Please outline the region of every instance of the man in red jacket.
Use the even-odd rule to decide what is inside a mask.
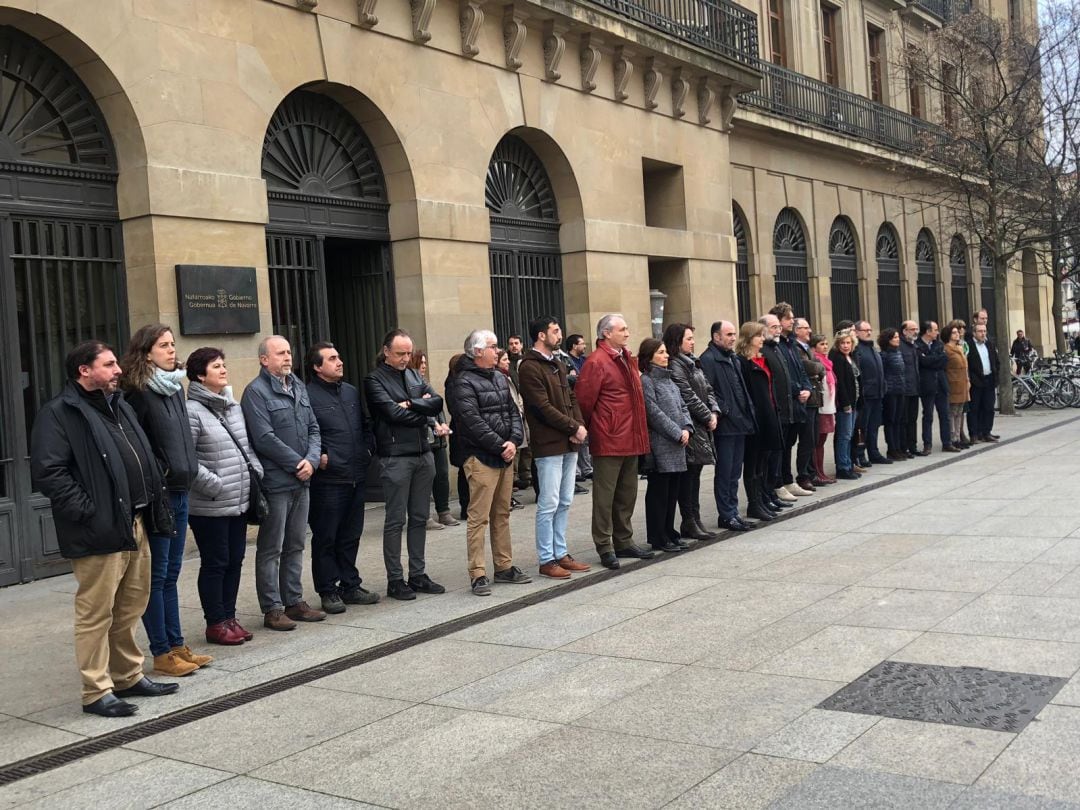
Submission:
[[[615,313],[603,316],[597,324],[597,350],[588,356],[582,368],[574,391],[587,426],[593,462],[593,502],[592,531],[601,564],[610,569],[620,568],[618,557],[649,559],[654,554],[634,543],[631,521],[636,502],[638,483],[637,457],[650,451],[642,387],[634,358],[628,349],[630,332],[623,315]]]

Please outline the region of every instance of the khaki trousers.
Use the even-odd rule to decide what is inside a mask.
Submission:
[[[512,495],[514,469],[512,465],[502,468],[492,468],[480,462],[474,456],[467,459],[463,467],[469,484],[470,497],[467,516],[467,543],[468,565],[470,581],[487,574],[484,547],[485,529],[490,525],[492,555],[495,571],[504,571],[512,566],[512,549],[509,525],[510,503]]]
[[[638,456],[602,456],[592,455],[593,475],[592,498],[593,502],[592,523],[593,540],[599,554],[629,547],[633,542],[632,516],[635,508],[638,489]]]
[[[133,524],[137,550],[90,556],[71,560],[74,575],[79,586],[75,596],[75,653],[82,680],[82,703],[87,706],[110,692],[131,687],[143,677],[144,656],[135,639],[136,627],[148,603],[151,575],[151,555],[142,517]]]

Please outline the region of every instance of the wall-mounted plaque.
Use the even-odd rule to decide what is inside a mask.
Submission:
[[[221,334],[252,334],[260,331],[259,307],[255,267],[241,267],[187,265],[176,265],[177,288],[181,335]]]

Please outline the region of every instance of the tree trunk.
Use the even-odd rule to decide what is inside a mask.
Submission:
[[[1011,373],[1012,364],[1009,352],[1010,343],[1009,339],[1010,331],[1007,289],[1008,259],[998,252],[994,260],[994,305],[995,315],[993,328],[1000,365],[998,396],[999,411],[1003,415],[1014,415],[1015,411]]]
[[[1051,326],[1055,334],[1055,346],[1058,351],[1064,353],[1068,351],[1063,324],[1063,305],[1064,305],[1061,280],[1058,276],[1056,261],[1052,277],[1052,302],[1051,306],[1052,320]]]

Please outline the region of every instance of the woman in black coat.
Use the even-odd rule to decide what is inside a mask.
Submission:
[[[829,354],[829,359],[832,361],[836,378],[836,428],[834,438],[834,456],[838,479],[856,480],[862,475],[853,469],[851,454],[851,442],[854,430],[855,412],[859,396],[858,370],[852,357],[855,341],[854,333],[848,329],[837,333],[834,340],[834,347]]]
[[[880,349],[884,375],[885,391],[883,406],[883,424],[888,451],[887,458],[897,461],[907,461],[907,456],[902,449],[904,445],[904,394],[905,370],[903,357],[900,352],[900,335],[897,329],[887,328],[880,333],[877,342]]]
[[[771,374],[760,351],[767,333],[766,327],[757,322],[749,322],[742,325],[736,347],[741,369],[755,414],[757,426],[757,432],[746,437],[743,471],[744,486],[748,502],[747,517],[765,521],[773,519],[778,514],[765,502],[764,494],[767,490],[768,463],[769,453],[782,448],[780,424],[773,393]]]

